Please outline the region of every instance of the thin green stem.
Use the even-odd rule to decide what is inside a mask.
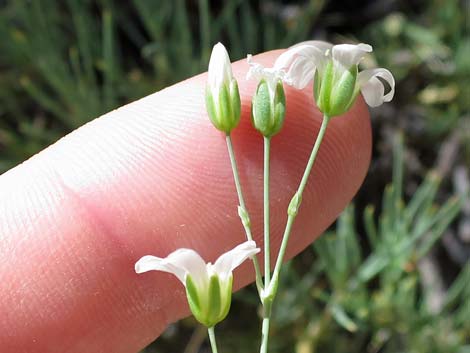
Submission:
[[[300,206],[303,193],[316,158],[321,144],[323,140],[330,118],[325,115],[322,122],[321,126],[299,186],[290,203],[288,209],[288,218],[280,249],[271,281],[269,277],[270,273],[269,260],[269,157],[270,139],[264,138],[264,200],[265,232],[265,265],[268,264],[265,268],[265,290],[263,293],[262,300],[264,312],[262,327],[262,340],[260,349],[260,353],[268,353],[269,330],[272,304],[277,293],[280,272],[292,227]]]
[[[276,294],[278,285],[279,277],[287,246],[293,223],[297,215],[297,211],[300,205],[303,192],[305,188],[311,171],[317,156],[320,146],[322,142],[329,122],[331,118],[325,115],[324,116],[320,129],[306,167],[297,191],[292,200],[291,203],[296,202],[295,209],[293,212],[288,212],[289,214],[280,249],[277,259],[270,286],[270,288],[266,288],[267,295],[273,299]]]
[[[269,182],[270,168],[270,138],[264,136],[264,199],[263,197],[264,203],[264,266],[265,270],[264,275],[265,282],[264,283],[264,288],[268,288],[270,283],[270,274],[271,270],[270,265],[270,202],[269,198],[270,190]]]
[[[226,141],[231,164],[235,185],[239,201],[239,214],[241,218],[244,229],[248,240],[253,240],[250,221],[248,213],[243,196],[239,175],[236,161],[232,143],[229,133],[226,137]],[[260,297],[263,289],[262,277],[259,264],[256,256],[254,256],[253,261],[256,277],[256,284]]]
[[[218,353],[216,340],[215,335],[214,327],[209,327],[208,329],[208,333],[210,341],[212,352],[213,353]]]
[[[269,331],[269,325],[271,321],[271,302],[269,302],[266,306],[265,304],[264,310],[263,325],[261,329],[261,344],[260,353],[268,353]]]
[[[264,278],[264,288],[269,288],[270,282],[271,267],[270,266],[270,202],[269,198],[270,190],[270,138],[264,136],[264,186],[263,190],[264,218],[264,263],[265,267]],[[262,340],[260,349],[260,353],[267,353],[268,351],[269,332],[272,302],[270,298],[262,297],[263,310],[262,335]]]

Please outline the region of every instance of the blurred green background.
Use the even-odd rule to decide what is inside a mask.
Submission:
[[[18,164],[67,133],[99,115],[206,69],[212,45],[218,41],[225,43],[233,60],[266,50],[287,47],[301,40],[320,39],[332,42],[366,42],[374,46],[374,53],[363,63],[365,67],[387,67],[397,79],[396,95],[393,102],[371,110],[374,135],[373,160],[363,187],[337,223],[318,241],[290,263],[283,276],[283,288],[277,302],[272,329],[272,352],[470,353],[470,196],[470,72],[469,1],[445,0],[274,1],[144,0],[125,1],[97,0],[64,0],[0,1],[0,174]],[[236,294],[230,317],[217,327],[221,352],[255,352],[259,343],[259,324],[252,316],[259,308],[255,291],[250,287]],[[204,331],[190,318],[173,325],[144,352],[209,352]]]

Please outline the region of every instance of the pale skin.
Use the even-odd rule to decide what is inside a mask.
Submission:
[[[205,73],[109,113],[80,128],[21,165],[0,176],[0,351],[20,353],[40,352],[95,353],[102,352],[135,353],[159,336],[168,324],[189,314],[183,287],[177,279],[169,274],[154,272],[136,275],[133,264],[143,255],[165,256],[179,247],[194,248],[209,262],[245,240],[243,228],[237,214],[237,199],[224,138],[208,121],[204,104]],[[361,98],[348,114],[331,121],[303,198],[303,202],[295,224],[287,254],[289,258],[300,252],[330,225],[357,191],[366,173],[370,159],[371,135],[368,110]],[[271,264],[275,261],[286,219],[286,208],[298,184],[323,117],[314,105],[310,87],[300,92],[286,87],[287,111],[284,129],[271,140]],[[252,221],[255,240],[262,249],[263,229],[263,140],[250,124],[250,98],[258,82],[244,80],[248,65],[242,60],[234,64],[234,73],[238,80],[242,102],[242,122],[232,134],[245,197]],[[235,287],[239,288],[255,280],[252,264],[247,262],[235,272]],[[257,61],[269,67],[281,51],[256,56]]]

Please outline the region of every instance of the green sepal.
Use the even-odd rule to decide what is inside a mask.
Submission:
[[[275,103],[273,120],[273,124],[270,135],[266,137],[271,137],[276,134],[280,131],[283,125],[285,116],[286,106],[286,100],[283,86],[281,81],[278,81],[276,88],[276,92],[274,101]]]
[[[230,90],[231,106],[232,114],[231,129],[235,128],[238,124],[240,120],[241,114],[241,103],[239,91],[237,82],[234,78],[230,83]]]
[[[321,83],[320,83],[318,98],[316,102],[321,112],[327,114],[330,109],[330,97],[332,89],[333,83],[334,74],[333,65],[333,60],[329,60],[327,64],[324,72],[321,78]]]
[[[210,119],[212,123],[216,128],[220,130],[219,126],[220,126],[218,119],[217,109],[216,109],[214,101],[213,96],[209,87],[206,87],[205,97],[206,101],[206,109],[208,113]]]
[[[268,84],[263,78],[259,83],[255,94],[252,99],[252,122],[255,128],[264,135],[268,131],[271,118],[271,101]]]
[[[197,287],[190,275],[186,276],[186,291],[188,302],[190,309],[197,321],[208,327],[212,327],[224,319],[227,315],[230,309],[231,303],[231,296],[233,277],[231,274],[226,281],[221,281],[220,277],[216,275],[212,275],[209,280],[208,286],[203,289]]]
[[[354,91],[350,101],[345,111],[349,111],[355,102],[357,98],[358,94],[359,96],[360,89],[359,85],[356,84],[356,88],[355,86]]]
[[[222,85],[220,89],[219,98],[219,112],[218,110],[219,116],[220,126],[219,130],[228,133],[231,131],[231,121],[232,113],[231,115],[232,110],[230,106],[230,97],[228,88],[226,85]]]
[[[222,294],[222,300],[221,309],[219,315],[219,322],[225,319],[228,314],[230,310],[232,298],[233,275],[230,275],[225,286],[223,286],[221,294]]]
[[[317,105],[318,107],[319,103],[319,99],[321,86],[321,78],[318,69],[315,71],[314,78],[314,83],[313,88],[314,98]]]
[[[285,115],[285,105],[281,103],[277,103],[275,107],[274,112],[274,118],[275,124],[272,129],[270,135],[265,137],[271,137],[279,132],[282,128]]]
[[[283,125],[285,114],[285,107],[286,101],[282,82],[279,80],[276,84],[273,98],[271,95],[268,84],[263,78],[258,85],[257,90],[252,100],[252,122],[255,128],[265,137],[271,137],[279,132]]]
[[[353,65],[349,70],[344,71],[340,78],[336,81],[332,90],[330,100],[330,109],[328,115],[332,117],[343,114],[348,110],[354,97],[356,86],[356,81],[358,72],[357,65]]]
[[[208,299],[209,297],[208,303],[207,322],[206,326],[212,327],[216,324],[222,320],[218,320],[221,309],[221,290],[219,277],[215,275],[212,275],[209,281]]]
[[[237,81],[234,78],[229,85],[223,84],[217,93],[213,93],[207,85],[205,97],[206,99],[206,108],[210,119],[213,125],[219,130],[229,134],[238,124],[240,120],[241,110],[241,104]],[[218,94],[218,104],[216,104],[216,99],[214,98],[214,94]]]
[[[201,322],[201,318],[204,316],[202,310],[201,306],[201,302],[196,285],[195,284],[190,275],[186,275],[186,281],[185,285],[186,289],[186,293],[190,309],[196,319]]]

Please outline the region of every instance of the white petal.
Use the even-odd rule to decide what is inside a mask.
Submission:
[[[274,68],[264,68],[260,63],[253,62],[251,54],[247,54],[247,61],[250,67],[247,73],[246,80],[255,79],[259,81],[263,79],[267,82],[271,97],[274,97],[275,93],[276,86],[279,80],[284,80],[285,72],[282,70],[278,70]]]
[[[327,60],[326,53],[328,49],[328,43],[322,42],[317,42],[313,41],[315,45],[303,44],[297,45],[289,49],[278,57],[274,65],[274,68],[279,69],[288,69],[287,73],[284,78],[284,81],[288,84],[300,89],[304,88],[313,78],[316,69],[322,70]]]
[[[338,45],[333,46],[332,51],[333,60],[344,66],[347,69],[354,65],[357,65],[362,58],[369,52],[372,52],[372,48],[370,45],[361,43],[357,45],[348,44],[344,44]]]
[[[375,69],[365,70],[359,73],[358,78],[358,83],[364,98],[367,104],[372,107],[376,107],[380,105],[384,102],[388,102],[392,100],[395,90],[395,81],[390,71],[386,69],[382,68]],[[377,77],[383,78],[390,86],[390,91],[384,96],[385,89],[383,84]]]
[[[153,270],[171,273],[175,275],[180,281],[184,283],[184,278],[186,273],[184,270],[166,262],[166,259],[148,255],[141,258],[135,265],[135,269],[136,273],[142,273]]]
[[[299,44],[294,46],[290,48],[279,56],[276,60],[274,66],[275,68],[280,69],[286,68],[290,66],[295,59],[300,56],[311,60],[315,62],[324,60],[325,53],[327,50],[327,45],[328,43],[316,41],[311,41],[312,44]]]
[[[151,270],[155,270],[174,274],[184,285],[185,283],[186,275],[189,273],[196,283],[203,285],[207,280],[207,271],[205,262],[198,253],[190,249],[178,249],[165,258],[161,258],[153,256],[143,256],[135,265],[135,271],[138,273],[146,272]]]
[[[285,82],[290,85],[298,89],[302,89],[306,87],[313,78],[316,69],[316,65],[313,61],[303,57],[299,57],[292,64],[289,69],[285,76]]]
[[[316,40],[309,40],[311,41],[306,41],[295,44],[296,45],[289,47],[292,48],[303,45],[309,45],[317,47],[317,48],[323,52],[327,52],[327,51],[332,49],[333,46],[334,45],[328,42]]]
[[[265,70],[264,66],[260,64],[253,61],[253,58],[251,54],[247,54],[247,61],[249,65],[249,69],[247,73],[246,79],[248,80],[253,79],[260,80],[264,78],[264,70]]]
[[[144,256],[136,262],[135,267],[135,272],[138,273],[142,273],[153,270],[159,270],[162,265],[163,260],[165,259],[154,256],[146,255],[148,256]]]
[[[219,42],[213,48],[210,59],[209,63],[208,72],[208,83],[212,90],[218,92],[220,88],[224,82],[228,84],[233,78],[230,60],[228,53],[224,45]]]
[[[226,278],[237,267],[247,259],[253,256],[258,253],[260,249],[256,247],[256,243],[253,241],[246,241],[227,252],[221,255],[216,261],[213,266],[214,271],[222,278]]]

